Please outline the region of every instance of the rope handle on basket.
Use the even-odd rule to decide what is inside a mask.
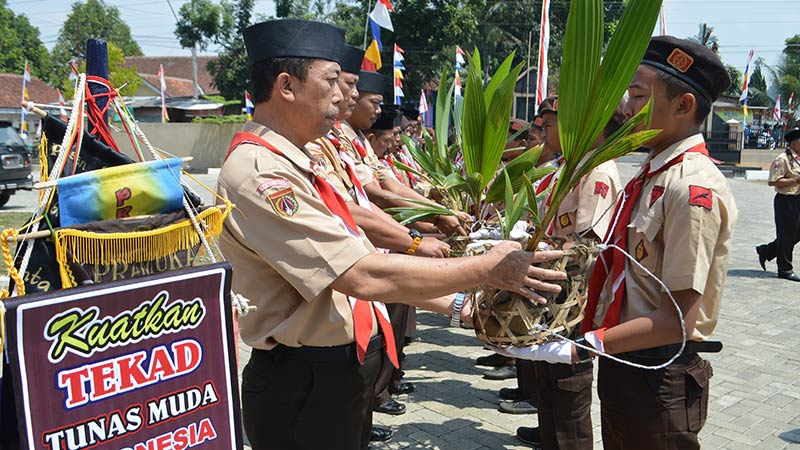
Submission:
[[[22,296],[25,295],[25,288],[24,281],[20,275],[14,264],[14,261],[9,248],[9,240],[12,239],[16,242],[16,237],[18,233],[16,229],[12,228],[6,228],[0,235],[3,259],[8,269],[10,278],[14,281],[18,296]],[[9,297],[10,293],[8,289],[4,288],[0,291],[0,299],[5,299]]]
[[[682,338],[680,347],[676,353],[666,362],[655,366],[651,366],[634,363],[614,356],[599,350],[593,347],[576,343],[575,341],[555,333],[550,334],[558,339],[570,342],[577,347],[581,348],[621,364],[640,369],[651,370],[660,370],[672,364],[682,353],[685,348],[687,340],[686,333],[686,327],[683,314],[677,302],[671,292],[663,282],[650,271],[641,264],[631,255],[621,248],[614,244],[598,244],[597,247],[601,250],[612,248],[621,252],[629,259],[648,275],[652,277],[657,281],[667,294],[676,310],[681,327]]]

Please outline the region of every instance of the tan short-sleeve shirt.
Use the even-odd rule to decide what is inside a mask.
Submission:
[[[308,155],[275,132],[253,122],[247,122],[242,130],[255,134],[275,146],[284,156],[277,155],[260,145],[244,143],[233,150],[223,165],[218,181],[217,193],[237,205],[225,224],[220,239],[220,247],[224,256],[233,266],[233,290],[248,298],[256,309],[240,319],[241,336],[247,344],[259,349],[270,349],[279,344],[290,346],[331,346],[347,344],[354,341],[351,307],[347,297],[331,289],[331,283],[361,259],[375,250],[367,240],[351,235],[325,205],[313,185],[313,176],[303,168],[315,166]],[[373,322],[373,331],[378,329]]]
[[[693,290],[701,295],[700,309],[691,340],[707,340],[716,326],[727,272],[730,242],[738,211],[727,180],[709,158],[699,153],[685,153],[683,161],[646,180],[632,214],[628,230],[627,252],[663,282],[670,291]],[[650,314],[665,301],[669,301],[659,283],[640,268],[626,260],[625,277],[627,297],[621,312],[621,322]],[[652,173],[664,166],[690,148],[703,142],[702,136],[698,134],[683,140],[664,150],[650,161]],[[606,309],[610,296],[610,280],[607,281],[600,300]],[[604,312],[598,311],[594,325],[600,325]]]
[[[356,172],[360,182],[364,186],[376,180],[380,183],[394,177],[391,171],[382,164],[372,148],[368,140],[357,132],[346,122],[341,122],[341,128],[345,135],[351,142],[357,140],[363,145],[366,150],[366,155],[362,158],[354,149],[352,155],[356,163]]]
[[[616,163],[612,161],[608,161],[595,168],[585,176],[570,192],[562,202],[554,219],[554,236],[566,236],[572,233],[581,233],[591,228],[600,239],[604,238],[611,222],[618,194],[622,188]]]
[[[786,151],[778,155],[773,161],[770,167],[769,182],[775,182],[784,177],[791,178],[796,178],[800,177],[800,159],[792,152],[789,156]],[[785,195],[800,195],[800,184],[780,188],[775,186],[776,192]]]

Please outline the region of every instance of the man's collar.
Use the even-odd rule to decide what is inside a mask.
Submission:
[[[701,133],[696,134],[683,139],[676,142],[655,156],[650,159],[650,172],[655,172],[663,167],[675,158],[682,154],[687,150],[695,146],[705,142]]]

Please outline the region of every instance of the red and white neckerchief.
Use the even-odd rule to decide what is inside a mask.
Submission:
[[[345,170],[353,185],[356,196],[356,201],[359,206],[371,210],[371,207],[369,199],[360,181],[357,176],[355,169],[356,165],[350,154],[345,150],[341,141],[341,137],[333,130],[327,137],[337,150]]]
[[[359,362],[363,364],[372,331],[372,311],[374,310],[385,342],[387,355],[394,366],[399,369],[399,361],[394,336],[386,306],[382,303],[375,301],[365,301],[348,296],[353,316],[354,334]],[[344,226],[347,231],[355,237],[361,237],[357,226],[343,198],[329,182],[323,178],[318,176],[309,168],[296,166],[302,171],[311,175],[314,186],[326,206],[331,212]],[[235,135],[226,155],[226,159],[234,149],[243,143],[249,143],[262,146],[277,155],[285,157],[282,152],[266,141],[255,134],[239,130]]]
[[[601,325],[601,330],[619,325],[622,306],[626,299],[625,264],[627,255],[613,247],[603,251],[599,256],[590,279],[587,303],[584,318],[582,323],[581,334],[593,330],[593,322],[597,309],[601,292],[609,276],[612,280],[611,289],[612,299]],[[613,227],[608,230],[604,242],[612,241],[611,243],[627,251],[628,231],[632,213],[641,194],[642,188],[646,181],[656,175],[682,162],[686,153],[698,153],[709,156],[704,142],[688,149],[657,170],[650,172],[650,162],[645,166],[640,175],[631,180],[625,187],[622,200],[618,203],[613,217],[617,218]]]

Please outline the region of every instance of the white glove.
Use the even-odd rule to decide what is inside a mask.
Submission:
[[[528,226],[526,221],[518,221],[513,227],[510,233],[510,239],[516,241],[521,242],[526,241],[532,236],[526,232],[527,226]]]
[[[572,353],[573,343],[566,341],[558,340],[538,345],[534,345],[520,348],[513,346],[505,348],[490,346],[493,351],[508,357],[516,358],[535,361],[544,361],[550,363],[557,363],[572,364]]]
[[[482,227],[476,231],[469,234],[470,239],[474,241],[481,240],[501,240],[502,236],[498,227],[494,227],[490,228],[486,227]]]
[[[503,241],[498,239],[494,240],[485,239],[481,240],[476,240],[468,243],[466,248],[468,251],[472,251],[490,249],[495,246],[501,243]]]

